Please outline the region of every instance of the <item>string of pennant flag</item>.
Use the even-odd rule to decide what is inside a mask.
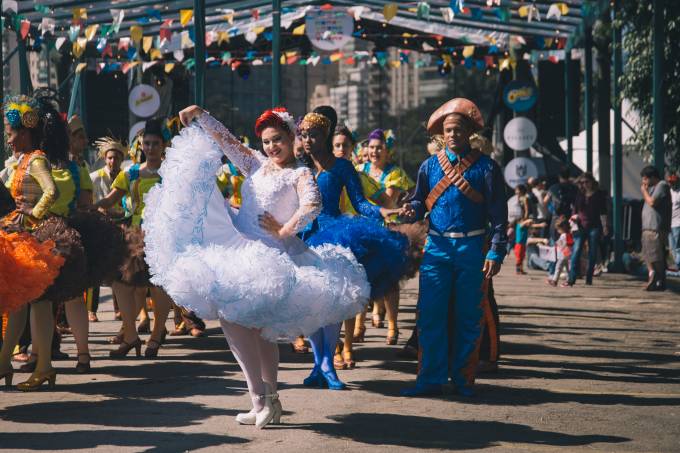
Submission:
[[[188,57],[184,52],[195,47],[194,29],[190,25],[194,16],[193,9],[181,9],[175,17],[167,18],[159,10],[149,9],[130,26],[128,36],[118,36],[125,17],[125,9],[111,9],[111,23],[87,25],[88,16],[86,7],[72,8],[72,16],[68,28],[63,25],[57,31],[57,21],[50,16],[55,11],[47,5],[35,4],[35,11],[44,15],[37,26],[24,16],[17,14],[16,2],[3,1],[3,12],[10,12],[10,24],[27,43],[29,47],[38,50],[45,43],[63,52],[65,45],[76,60],[82,57],[89,43],[93,43],[99,54],[96,64],[97,72],[121,71],[126,72],[140,64],[144,70],[161,63],[169,73],[178,63],[190,70],[195,64],[195,56]],[[410,50],[400,49],[397,58],[389,58],[388,52],[376,51],[370,53],[365,51],[321,53],[313,52],[305,54],[297,50],[284,52],[281,58],[281,65],[310,65],[340,63],[349,64],[375,64],[385,67],[398,67],[405,64],[424,66],[436,62],[441,65],[463,65],[469,68],[501,70],[515,66],[518,59],[532,60],[547,59],[555,62],[564,57],[568,37],[532,37],[532,47],[543,52],[514,52],[527,45],[527,38],[520,35],[511,36],[507,48],[503,48],[489,35],[487,45],[463,45],[452,47],[441,47],[443,37],[426,33],[373,33],[361,27],[361,17],[371,10],[366,6],[340,8],[327,4],[317,8],[327,12],[335,10],[341,15],[352,14],[357,25],[352,35],[357,38],[369,39],[378,37],[400,40],[406,45],[411,41],[421,41],[416,58],[412,58]],[[257,8],[250,11],[251,20],[235,21],[235,10],[226,9],[220,10],[222,22],[208,30],[204,38],[206,47],[216,44],[218,49],[209,49],[206,59],[207,66],[227,66],[234,70],[241,64],[248,63],[254,66],[272,63],[271,51],[249,50],[223,52],[219,48],[239,35],[252,45],[261,39],[272,41],[272,31],[262,25],[257,25],[261,18],[261,11]],[[466,6],[463,0],[451,0],[449,6],[439,9],[443,20],[450,23],[458,15],[481,20],[484,11],[494,13],[500,21],[507,21],[511,16],[510,7],[500,0],[487,0],[486,7]],[[416,14],[419,19],[428,21],[433,12],[429,2],[391,3],[384,6],[382,12],[385,23],[392,21],[401,10]],[[284,16],[281,21],[284,37],[304,36],[306,32],[305,23],[293,27],[294,18]],[[542,20],[539,10],[534,4],[517,6],[516,14],[529,22]],[[562,1],[551,4],[544,18],[558,20],[569,12],[569,6]],[[302,17],[312,7],[283,9],[283,14],[300,13],[297,17]],[[158,32],[150,35],[144,33],[144,24],[160,24]],[[184,30],[176,31],[170,29],[177,21]],[[80,63],[78,71],[88,66]]]

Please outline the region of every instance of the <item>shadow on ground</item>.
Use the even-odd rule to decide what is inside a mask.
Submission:
[[[215,447],[223,445],[226,450],[230,445],[247,443],[247,439],[222,435],[187,433],[120,430],[95,430],[65,431],[61,432],[40,432],[0,433],[0,449],[14,450],[23,449],[46,451],[75,450],[81,449],[90,450],[100,446],[135,447],[135,451],[150,453],[191,451],[208,447]]]
[[[316,423],[299,427],[311,429],[320,434],[373,445],[390,445],[426,449],[478,449],[496,446],[501,443],[528,444],[548,446],[582,446],[603,443],[621,443],[631,440],[623,437],[600,435],[573,435],[562,433],[536,430],[528,426],[510,423],[478,421],[444,420],[428,417],[370,413],[354,413],[331,418],[337,423]]]

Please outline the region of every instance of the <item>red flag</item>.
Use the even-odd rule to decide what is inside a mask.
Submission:
[[[252,17],[256,20],[259,20],[260,14],[260,13],[259,9],[254,9],[250,12],[252,13]]]
[[[333,9],[333,5],[332,5],[328,3],[323,5],[320,8],[320,10],[327,11],[329,11]]]
[[[30,30],[30,21],[26,19],[21,21],[20,30],[20,34],[22,39],[26,39],[27,36]]]

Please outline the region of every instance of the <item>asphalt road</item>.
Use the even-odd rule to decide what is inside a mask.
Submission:
[[[156,360],[109,361],[106,338],[116,332],[120,323],[114,322],[109,296],[100,307],[100,323],[92,323],[93,374],[75,375],[75,348],[71,337],[66,337],[63,347],[74,359],[55,363],[59,370],[56,390],[27,393],[0,390],[0,451],[67,451],[126,452],[237,451],[280,452],[332,451],[340,452],[434,450],[549,451],[680,451],[680,300],[678,280],[673,283],[676,292],[646,293],[640,290],[640,282],[621,275],[606,275],[596,279],[594,287],[554,288],[545,285],[543,275],[515,276],[508,264],[495,284],[501,310],[502,358],[499,373],[480,377],[477,398],[403,399],[398,390],[415,379],[416,363],[396,356],[413,324],[418,281],[410,281],[402,291],[402,336],[399,346],[385,346],[386,329],[368,329],[367,342],[357,347],[358,369],[338,372],[352,389],[347,391],[311,390],[300,385],[310,368],[311,355],[294,355],[287,344],[281,343],[280,393],[284,409],[284,424],[261,430],[236,424],[234,415],[250,407],[241,373],[215,323],[210,321],[206,338],[171,337]],[[28,375],[17,374],[16,383]]]

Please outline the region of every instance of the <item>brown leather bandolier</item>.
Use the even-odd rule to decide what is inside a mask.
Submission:
[[[441,150],[437,155],[439,163],[445,175],[428,195],[425,204],[429,212],[438,199],[446,190],[449,186],[453,185],[459,189],[467,198],[476,203],[483,203],[484,199],[483,195],[472,187],[465,179],[463,175],[466,170],[471,166],[480,158],[481,154],[478,150],[472,150],[467,156],[462,159],[454,166],[449,160],[445,150]]]

